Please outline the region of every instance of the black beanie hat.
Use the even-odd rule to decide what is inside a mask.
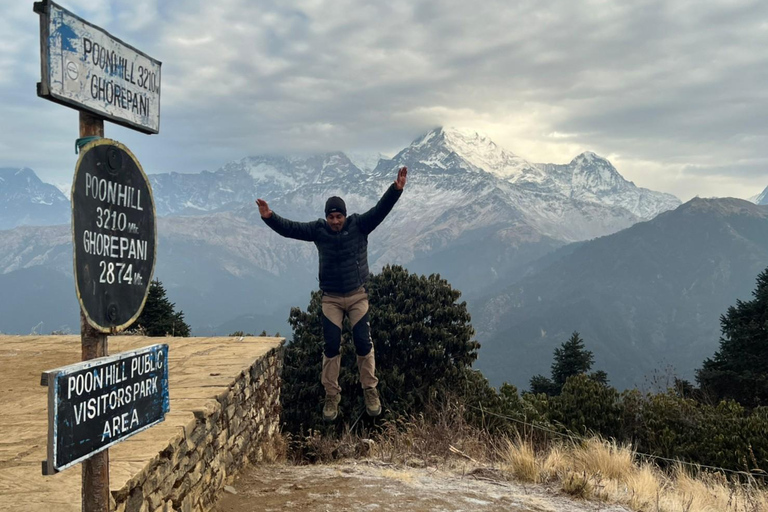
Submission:
[[[326,202],[325,209],[325,214],[327,217],[330,213],[339,212],[346,216],[346,207],[344,201],[340,197],[334,196],[329,198]]]

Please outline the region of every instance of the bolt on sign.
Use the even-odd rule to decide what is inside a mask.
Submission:
[[[95,359],[43,372],[40,383],[48,388],[49,433],[48,438],[48,460],[43,462],[43,475],[50,475],[63,470],[162,421],[169,410],[168,373],[168,344],[157,344],[134,351]]]
[[[161,63],[51,1],[46,1],[34,3],[34,9],[40,16],[42,81],[38,85],[38,96],[81,110],[86,110],[119,124],[147,133],[159,134],[161,74]]]
[[[137,159],[123,144],[107,139],[98,139],[86,145],[81,152],[76,168],[72,191],[72,219],[75,279],[77,295],[84,313],[90,325],[103,333],[118,332],[130,326],[140,315],[147,297],[156,259],[156,223],[154,199],[147,177]]]

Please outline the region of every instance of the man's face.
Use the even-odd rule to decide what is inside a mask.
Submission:
[[[345,222],[346,216],[339,212],[333,212],[327,215],[326,219],[332,231],[337,232],[341,231]]]

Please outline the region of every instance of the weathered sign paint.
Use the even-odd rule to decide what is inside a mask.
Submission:
[[[148,179],[138,161],[128,148],[118,142],[107,139],[99,139],[86,145],[82,150],[76,167],[72,190],[72,219],[75,281],[78,298],[89,324],[102,332],[118,332],[131,325],[139,316],[145,303],[156,260],[156,221],[154,201]]]
[[[161,63],[54,3],[47,1],[35,3],[35,11],[41,15],[40,27],[42,79],[37,93],[42,97],[82,110],[87,110],[116,123],[130,127],[146,133],[159,133],[160,114]]]
[[[48,458],[43,467],[44,474],[52,474],[67,468],[164,420],[170,409],[168,383],[168,344],[156,344],[138,350],[90,360],[44,372],[42,376],[42,384],[48,386],[49,414]]]

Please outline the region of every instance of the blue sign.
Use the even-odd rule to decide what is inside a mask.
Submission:
[[[49,475],[70,467],[105,449],[138,433],[165,419],[165,414],[170,411],[168,385],[168,344],[157,344],[134,351],[90,360],[44,372],[42,376],[42,384],[48,386],[49,412],[48,458],[43,467],[43,474]]]

